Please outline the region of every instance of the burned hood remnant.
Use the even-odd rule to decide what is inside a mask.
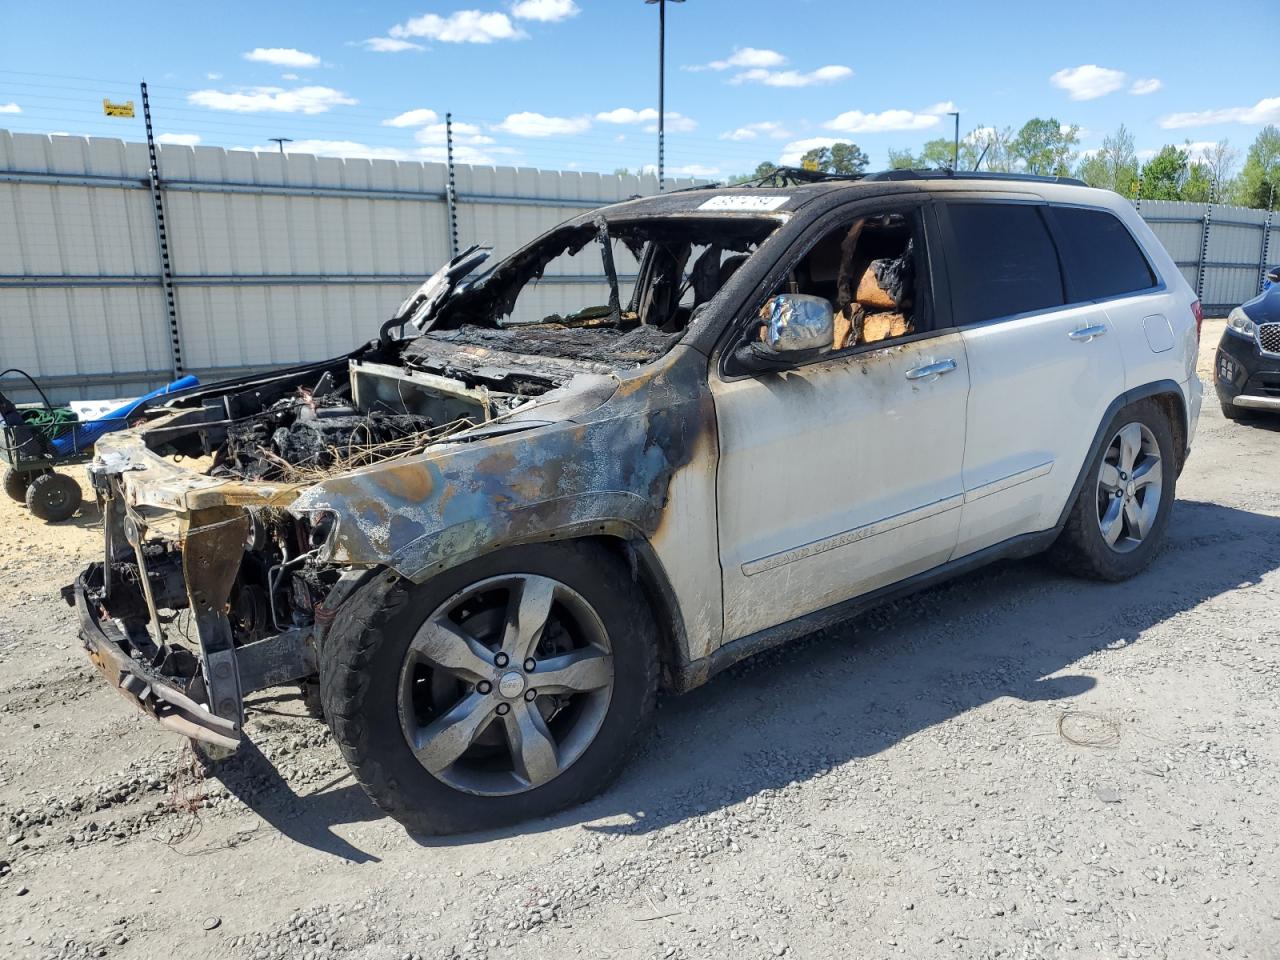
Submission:
[[[666,199],[620,205],[571,220],[477,275],[491,251],[473,246],[440,269],[402,303],[370,342],[342,357],[187,390],[148,412],[145,424],[100,440],[90,476],[104,513],[106,555],[63,592],[78,611],[89,656],[124,695],[180,733],[227,751],[240,743],[243,697],[253,690],[314,675],[317,647],[346,599],[381,571],[419,583],[449,565],[512,544],[589,532],[642,541],[662,528],[672,482],[715,432],[705,387],[706,349],[684,344],[698,335],[717,296],[787,217],[786,213],[700,212],[692,202]]]

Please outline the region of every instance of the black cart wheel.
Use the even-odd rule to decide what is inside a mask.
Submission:
[[[25,503],[27,490],[34,474],[30,472],[18,471],[11,467],[6,467],[3,474],[3,490],[12,499],[20,503]]]
[[[79,485],[70,477],[53,472],[37,476],[30,484],[25,495],[26,504],[33,515],[47,522],[59,522],[72,516],[81,505],[82,497]]]

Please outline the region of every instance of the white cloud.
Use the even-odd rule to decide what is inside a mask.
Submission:
[[[1162,88],[1163,84],[1161,80],[1157,78],[1140,78],[1135,80],[1128,90],[1130,94],[1139,96],[1146,95],[1156,92]]]
[[[1234,123],[1256,125],[1280,123],[1280,97],[1263,98],[1251,107],[1232,107],[1206,111],[1174,113],[1162,118],[1159,125],[1165,129],[1175,129],[1195,126]]]
[[[1090,64],[1060,70],[1051,75],[1050,82],[1055,86],[1067,92],[1071,100],[1087,100],[1099,98],[1123,88],[1127,78],[1125,72]]]
[[[486,135],[478,125],[462,122],[452,124],[455,147],[462,145],[474,146],[493,144],[495,139]],[[434,123],[422,127],[415,132],[414,139],[421,144],[436,146],[445,144],[447,136],[445,123]]]
[[[394,39],[421,38],[448,43],[489,43],[499,40],[521,39],[526,36],[521,30],[514,26],[506,14],[498,12],[485,12],[474,10],[461,10],[444,17],[434,14],[424,14],[392,27],[388,32]]]
[[[519,19],[550,23],[558,22],[572,17],[581,12],[574,0],[520,0],[512,6],[512,14]]]
[[[918,112],[925,114],[942,115],[959,110],[953,101],[941,101],[926,107]]]
[[[682,166],[666,168],[666,175],[697,177],[710,177],[718,175],[722,172],[719,168],[700,164],[688,164]]]
[[[1146,161],[1154,157],[1158,151],[1151,148],[1145,148],[1136,151],[1135,155],[1138,160]]]
[[[18,114],[22,112],[22,108],[15,102],[6,103],[0,104],[0,114]]]
[[[697,127],[697,122],[677,112],[666,112],[664,126],[665,131],[678,133],[694,131]],[[644,132],[651,133],[657,133],[656,117],[654,122],[644,127]]]
[[[947,102],[933,105],[919,112],[902,109],[891,109],[876,113],[867,113],[857,110],[847,111],[824,123],[823,128],[844,133],[875,133],[893,131],[911,131],[927,129],[939,124],[940,114],[948,112],[947,108],[954,109],[954,104]]]
[[[1195,141],[1186,143],[1184,147],[1191,159],[1196,160],[1202,160],[1207,159],[1212,152],[1219,144],[1215,141]]]
[[[255,87],[243,91],[227,92],[210,89],[195,91],[187,97],[189,103],[215,110],[252,113],[262,112],[317,114],[326,112],[336,106],[355,105],[358,100],[331,88],[319,86],[308,86],[288,90],[278,87]],[[329,141],[313,141],[319,143]]]
[[[793,135],[782,124],[772,121],[763,121],[748,124],[721,134],[718,139],[738,142],[755,140],[762,136],[775,139],[785,139]]]
[[[425,49],[422,45],[405,40],[392,37],[374,37],[362,41],[361,45],[371,52],[386,53],[403,52],[409,50],[421,50]]]
[[[779,159],[783,165],[798,166],[804,154],[812,149],[820,147],[830,147],[833,143],[842,142],[839,137],[812,137],[789,142],[783,146]]]
[[[408,127],[414,127],[434,123],[438,120],[438,114],[433,110],[426,108],[419,108],[404,112],[394,117],[382,121],[381,125],[401,128]]]
[[[158,143],[165,144],[192,146],[198,145],[201,141],[201,137],[195,134],[162,133],[155,138]]]
[[[737,49],[727,58],[702,65],[685,67],[684,69],[694,71],[709,70],[722,71],[734,68],[744,69],[757,68],[768,68],[780,66],[787,62],[787,58],[779,52],[768,49],[746,47]]]
[[[293,68],[307,68],[319,66],[321,62],[320,58],[312,54],[292,48],[256,48],[242,55],[246,60]]]
[[[209,72],[205,75],[208,80],[212,81],[216,81],[222,79],[222,74],[214,72]]]
[[[585,132],[591,125],[588,117],[562,117],[546,116],[540,113],[525,111],[511,114],[493,128],[516,136],[527,137],[547,137],[561,135],[571,135]]]
[[[292,73],[286,73],[282,75],[281,79],[288,81],[296,81],[299,79],[299,75]]]
[[[768,86],[792,88],[831,83],[853,76],[853,70],[847,66],[827,65],[805,73],[792,70],[775,71],[762,68],[750,69],[734,75],[729,82],[735,85],[750,82],[757,82]]]
[[[634,124],[644,122],[653,122],[657,120],[658,112],[655,108],[645,108],[638,110],[626,107],[620,107],[610,111],[597,113],[594,118],[600,122],[615,124]]]

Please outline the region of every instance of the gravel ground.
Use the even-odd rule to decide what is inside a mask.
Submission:
[[[348,777],[325,727],[307,719],[289,690],[255,695],[248,730],[258,749],[236,757],[218,780],[201,780],[181,743],[132,711],[93,674],[74,637],[73,615],[55,593],[101,546],[93,515],[48,528],[6,500],[0,506],[0,821],[0,957],[289,958],[791,957],[1280,957],[1280,736],[1273,721],[1280,702],[1280,423],[1230,424],[1209,401],[1179,491],[1167,547],[1147,573],[1124,585],[1065,580],[1037,560],[994,567],[744,664],[691,695],[662,702],[652,742],[616,785],[587,806],[510,831],[435,840],[417,840],[375,810]],[[1206,358],[1222,326],[1206,325]]]

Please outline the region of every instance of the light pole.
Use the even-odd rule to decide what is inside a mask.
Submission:
[[[659,8],[659,71],[658,104],[658,172],[659,191],[664,190],[664,122],[665,118],[664,97],[665,53],[665,2],[681,3],[685,0],[645,0],[645,4],[657,4]]]
[[[959,112],[948,112],[948,115],[954,117],[955,126],[954,131],[953,161],[952,172],[958,171],[959,132]]]
[[[293,142],[292,138],[277,137],[273,138],[267,138],[278,143],[279,149],[281,156],[285,156],[284,143],[289,142]]]

